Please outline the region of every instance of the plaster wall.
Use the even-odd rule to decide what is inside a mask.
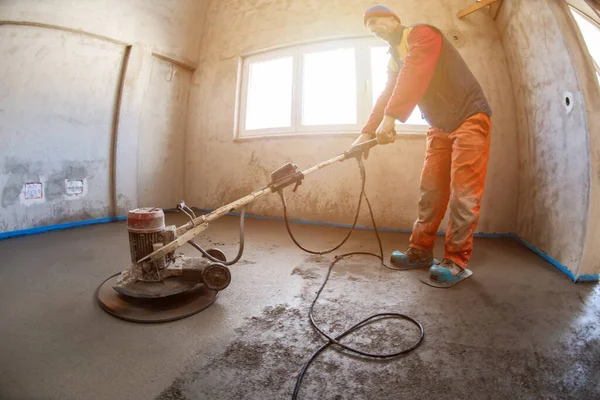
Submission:
[[[193,78],[190,97],[186,162],[186,196],[188,203],[211,210],[267,184],[271,171],[288,161],[294,162],[302,169],[327,159],[347,149],[356,137],[357,133],[248,140],[237,142],[233,140],[236,89],[239,57],[247,53],[285,44],[348,35],[369,35],[362,22],[363,11],[374,3],[368,1],[268,1],[228,0],[211,2],[200,52],[199,67]],[[491,155],[478,232],[510,232],[515,230],[517,206],[517,132],[512,85],[500,35],[495,25],[487,13],[477,13],[463,20],[456,19],[456,12],[471,3],[463,0],[389,2],[407,25],[422,22],[437,26],[452,40],[480,82],[494,110]],[[417,214],[420,172],[425,154],[425,134],[403,136],[394,144],[374,149],[367,163],[367,192],[372,200],[378,224],[385,227],[411,229]],[[360,187],[360,179],[355,162],[349,161],[308,176],[296,194],[289,196],[290,214],[295,217],[328,222],[351,223]],[[248,211],[261,215],[282,216],[278,196],[272,195],[253,203]],[[367,213],[363,212],[359,223],[370,224]]]
[[[113,109],[124,50],[121,46],[60,31],[48,31],[33,27],[17,27],[0,25],[0,54],[4,54],[0,69],[0,185],[2,197],[0,207],[0,231],[15,230],[40,225],[104,217],[110,214],[109,170]],[[83,185],[82,194],[67,195],[67,180],[81,180]],[[31,193],[28,200],[25,192],[27,183],[40,186],[40,193]]]
[[[4,199],[0,208],[0,231],[18,230],[56,223],[122,215],[132,208],[149,205],[171,207],[183,197],[183,146],[185,141],[187,100],[190,76],[196,65],[208,1],[181,0],[175,1],[126,1],[7,0],[0,2],[0,29],[3,60],[0,64],[0,124],[2,147],[0,151],[0,189]],[[44,198],[20,202],[26,190],[25,182],[42,182]],[[65,199],[65,180],[80,179],[84,181],[84,193],[79,197]],[[173,61],[156,58],[155,53],[165,57]],[[117,129],[112,127],[116,117]]]
[[[544,0],[506,1],[497,20],[514,86],[517,124],[519,132],[519,164],[518,183],[519,189],[517,234],[552,257],[576,274],[581,264],[586,236],[590,203],[590,159],[588,125],[585,102],[577,72],[562,30],[553,13],[549,2]]]

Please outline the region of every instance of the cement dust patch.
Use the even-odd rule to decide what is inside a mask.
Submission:
[[[242,265],[253,265],[257,263],[256,261],[249,260],[245,260],[241,259],[243,260],[238,261],[235,265],[239,266]]]
[[[324,330],[335,336],[369,315],[384,312],[399,312],[415,318],[424,326],[425,340],[416,350],[405,356],[387,361],[374,361],[348,355],[330,348],[323,352],[310,367],[300,390],[299,399],[436,399],[479,398],[486,399],[531,398],[567,399],[600,398],[600,350],[596,328],[598,317],[597,294],[586,298],[590,310],[569,328],[551,319],[559,312],[562,321],[575,310],[566,305],[578,287],[565,284],[566,292],[556,292],[557,306],[547,309],[548,297],[529,286],[518,287],[504,276],[496,279],[506,286],[466,285],[463,290],[446,291],[431,290],[418,281],[421,271],[394,272],[378,266],[378,259],[364,267],[374,277],[357,281],[350,278],[360,276],[335,272],[350,260],[342,260],[335,266],[331,277],[315,307],[314,318]],[[308,320],[308,309],[333,257],[325,256],[322,262],[302,262],[296,265],[296,273],[317,272],[322,278],[302,279],[302,292],[292,300],[266,307],[258,314],[247,319],[223,348],[207,355],[207,351],[200,351],[194,361],[158,396],[157,400],[236,399],[290,399],[298,373],[313,352],[326,341],[312,329]],[[408,321],[389,320],[363,328],[345,339],[345,343],[369,352],[388,353],[404,348],[415,342],[419,331]],[[479,292],[486,293],[489,300],[481,301]],[[582,334],[563,336],[565,330]]]
[[[299,265],[294,271],[303,277],[304,287],[295,304],[280,304],[263,309],[260,315],[248,318],[246,323],[236,331],[237,337],[220,355],[209,360],[200,360],[198,365],[192,365],[161,394],[157,399],[285,399],[291,396],[299,370],[313,352],[326,341],[313,330],[308,320],[308,310],[326,270],[324,266]],[[301,392],[302,398],[367,398],[386,389],[385,379],[393,379],[404,358],[383,362],[369,362],[328,349],[311,366],[304,380]],[[315,307],[315,318],[322,328],[334,335],[340,333],[367,316],[382,311],[391,311],[390,307],[381,306],[394,282],[357,282],[340,275],[328,283]],[[408,321],[387,320],[367,327],[347,338],[346,343],[371,352],[388,353],[412,344],[418,337],[418,330]],[[384,290],[378,294],[373,293],[373,284]]]
[[[300,266],[295,268],[294,268],[291,273],[293,275],[298,275],[302,277],[304,279],[316,279],[320,277],[322,275],[317,272],[317,269],[304,266]]]
[[[396,400],[400,398],[427,399],[485,398],[492,399],[514,398],[516,394],[531,398],[597,398],[600,393],[600,371],[597,367],[599,352],[597,348],[576,357],[559,353],[545,354],[536,351],[510,350],[495,348],[484,348],[445,341],[443,335],[428,339],[415,351],[406,356],[389,361],[366,361],[356,357],[349,357],[337,351],[327,350],[312,364],[305,377],[299,399],[371,399]],[[264,309],[261,315],[250,318],[244,326],[237,330],[238,336],[221,355],[205,361],[199,358],[198,365],[191,366],[156,398],[160,400],[225,399],[290,399],[299,370],[313,352],[325,341],[310,328],[306,313],[307,305],[304,299],[298,306],[282,304]],[[368,351],[388,352],[406,345],[405,340],[413,340],[411,328],[400,321],[393,321],[397,323],[369,327],[348,341],[352,344]],[[353,312],[361,308],[360,315],[365,313],[360,301],[352,301],[349,296],[341,296],[335,304],[325,301],[318,310],[318,321],[330,321],[328,329],[338,333],[358,318]]]
[[[325,264],[329,265],[330,264],[332,260],[332,256],[328,255],[323,255],[309,254],[311,255],[306,255],[304,258],[306,263],[312,263]]]
[[[366,278],[370,279],[375,278],[380,278],[383,271],[378,259],[366,256],[358,257],[359,256],[349,258],[343,262],[337,264],[332,272],[335,275],[345,275],[354,279],[359,279],[363,280]]]
[[[195,367],[191,367],[157,398],[162,400],[173,399],[202,399],[283,398],[288,397],[293,388],[293,375],[319,339],[309,326],[300,309],[282,305],[264,309],[261,315],[250,319],[243,327],[237,330],[238,339],[231,343],[220,357],[210,360],[206,364]]]

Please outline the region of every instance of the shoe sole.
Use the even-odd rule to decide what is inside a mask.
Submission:
[[[421,277],[420,280],[427,285],[437,288],[449,288],[466,279],[472,276],[473,272],[469,269],[465,269],[457,278],[456,280],[450,282],[442,283],[432,280],[428,273],[427,277]]]
[[[388,267],[388,268],[399,271],[405,271],[409,270],[425,268],[429,268],[440,263],[440,261],[436,259],[434,259],[432,263],[425,265],[405,266],[400,266],[396,264],[390,260],[390,264],[392,265]]]

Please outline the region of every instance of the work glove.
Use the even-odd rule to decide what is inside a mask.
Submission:
[[[352,147],[353,147],[369,140],[374,139],[376,135],[375,134],[367,133],[363,133],[353,142]],[[363,151],[363,156],[366,161],[368,158],[369,150],[371,149],[367,148]]]

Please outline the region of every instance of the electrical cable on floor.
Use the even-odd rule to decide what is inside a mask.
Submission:
[[[221,260],[214,257],[205,250],[200,246],[192,239],[187,242],[201,252],[203,256],[214,262],[216,262],[228,266],[232,265],[238,262],[241,258],[243,254],[245,242],[244,235],[245,208],[242,208],[240,216],[240,222],[239,235],[240,239],[239,243],[239,247],[237,255],[233,260],[229,261]]]
[[[290,229],[287,213],[287,206],[282,189],[278,192],[282,201],[286,228],[293,242],[301,249],[309,253],[321,255],[330,253],[341,247],[348,239],[354,230],[359,216],[363,196],[368,207],[375,234],[379,245],[380,254],[365,252],[352,252],[336,256],[329,266],[327,274],[312,303],[309,310],[309,318],[313,327],[329,341],[315,351],[303,366],[298,376],[292,397],[292,399],[297,399],[303,379],[309,367],[319,354],[329,347],[334,344],[351,353],[374,359],[391,359],[409,353],[420,345],[424,337],[424,330],[421,324],[414,318],[398,313],[379,313],[365,318],[337,336],[333,337],[322,329],[315,320],[313,313],[315,304],[328,281],[332,270],[335,264],[342,259],[355,255],[369,255],[378,258],[384,267],[394,270],[402,270],[386,265],[384,261],[382,244],[376,224],[372,208],[365,191],[366,175],[361,155],[356,157],[360,171],[362,184],[356,214],[350,231],[340,244],[329,249],[320,251],[309,250],[299,244]],[[420,332],[418,340],[411,346],[398,352],[382,354],[366,352],[341,343],[341,339],[363,327],[387,319],[400,319],[409,321],[416,325]]]
[[[379,259],[382,266],[389,269],[401,271],[405,269],[385,265],[383,255],[383,248],[371,205],[365,191],[366,173],[361,154],[356,157],[358,163],[361,179],[361,188],[356,212],[352,226],[345,238],[337,245],[331,248],[319,251],[307,249],[299,243],[291,231],[287,210],[287,204],[282,190],[277,191],[282,201],[285,225],[288,233],[293,242],[302,250],[311,254],[322,255],[328,254],[338,249],[345,244],[356,227],[361,208],[363,197],[367,205],[377,240],[380,254],[365,252],[354,252],[337,255],[329,266],[327,274],[312,303],[309,310],[310,324],[329,341],[315,351],[303,366],[298,376],[292,397],[292,399],[297,399],[301,386],[302,381],[309,367],[319,354],[332,345],[336,345],[347,351],[367,358],[380,359],[391,359],[409,353],[418,347],[424,339],[424,330],[422,326],[416,319],[400,313],[379,313],[365,318],[337,336],[333,337],[322,329],[316,322],[313,314],[315,305],[328,281],[332,270],[336,263],[345,258],[356,255],[364,255],[373,256]],[[366,352],[341,343],[340,340],[363,327],[387,319],[399,319],[409,321],[419,328],[419,337],[414,344],[403,350],[391,353],[382,354]],[[187,242],[198,250],[206,257],[212,261],[227,265],[233,265],[241,258],[244,248],[244,227],[245,211],[243,208],[240,215],[240,238],[238,254],[232,261],[224,261],[214,257],[192,240]]]

